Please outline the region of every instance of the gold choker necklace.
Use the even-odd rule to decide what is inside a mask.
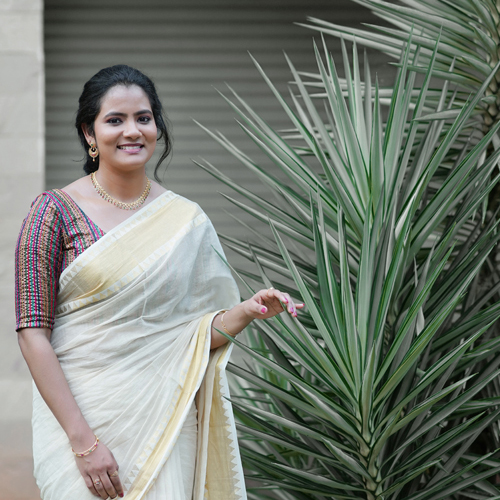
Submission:
[[[143,205],[147,198],[150,192],[151,186],[151,182],[147,177],[147,182],[146,187],[142,194],[136,201],[129,203],[122,202],[114,198],[107,193],[102,187],[99,183],[96,178],[95,172],[91,172],[91,180],[94,187],[99,195],[105,200],[111,203],[115,206],[121,209],[126,210],[134,210],[138,208]]]

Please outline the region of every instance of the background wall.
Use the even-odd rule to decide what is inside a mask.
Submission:
[[[0,159],[0,310],[0,500],[17,500],[35,492],[34,483],[32,479],[30,419],[31,405],[31,381],[18,347],[15,326],[13,303],[14,275],[13,257],[15,244],[20,225],[33,198],[44,188],[44,92],[43,46],[42,31],[43,13],[41,0],[1,0],[0,5]]]
[[[73,124],[78,97],[84,82],[102,67],[122,62],[137,67],[153,77],[173,126],[174,154],[165,177],[167,187],[198,202],[208,213],[217,228],[230,233],[238,232],[239,228],[221,210],[222,198],[216,194],[223,186],[194,165],[190,158],[205,157],[223,171],[252,188],[259,189],[258,181],[246,168],[242,167],[193,122],[193,118],[210,128],[219,130],[250,152],[254,150],[235,122],[235,115],[214,89],[227,92],[226,81],[251,104],[273,126],[279,129],[290,125],[276,100],[251,61],[247,50],[256,58],[281,91],[287,95],[290,73],[283,54],[284,49],[300,71],[317,71],[312,44],[313,37],[319,38],[318,33],[293,24],[312,16],[349,25],[358,25],[362,21],[374,21],[372,15],[349,0],[142,0],[45,0],[45,37],[47,104],[46,110],[47,142],[46,183],[48,188],[61,187],[82,175],[82,152],[77,142]],[[338,41],[330,40],[331,50],[340,57]],[[269,168],[273,168],[269,161],[256,153],[256,159]],[[372,62],[376,67],[380,59],[378,55]]]
[[[166,187],[198,202],[207,211],[218,231],[235,236],[242,231],[221,208],[232,208],[216,193],[221,190],[230,192],[193,164],[191,158],[205,157],[220,169],[251,188],[262,190],[255,178],[193,123],[192,117],[210,128],[220,130],[268,169],[275,168],[253,148],[235,122],[235,116],[213,87],[225,91],[225,82],[229,83],[273,126],[279,129],[290,126],[250,59],[247,50],[254,55],[280,90],[286,93],[290,74],[282,53],[284,49],[300,71],[316,71],[311,38],[319,38],[315,32],[292,24],[313,16],[347,25],[375,21],[371,14],[349,0],[140,0],[45,0],[43,13],[41,0],[0,0],[0,100],[1,192],[0,272],[2,277],[1,285],[0,318],[2,347],[0,355],[0,500],[31,500],[39,497],[32,476],[30,442],[31,382],[18,348],[14,328],[13,297],[13,251],[20,224],[35,196],[45,188],[62,187],[82,175],[82,156],[73,125],[78,97],[85,81],[101,68],[111,64],[123,63],[138,67],[155,80],[173,126],[174,154],[164,178]],[[339,62],[339,43],[331,39],[330,47]],[[380,55],[369,59],[375,69],[381,65]],[[382,84],[389,77],[385,71],[378,75]],[[44,115],[46,158],[44,174]],[[44,111],[44,76],[46,106]],[[230,256],[233,264],[240,261]]]

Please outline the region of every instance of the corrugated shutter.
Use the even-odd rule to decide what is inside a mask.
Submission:
[[[155,80],[173,127],[174,154],[165,177],[165,185],[170,189],[198,202],[209,214],[218,230],[233,235],[240,231],[228,216],[222,212],[221,205],[229,206],[216,193],[226,189],[191,162],[190,158],[204,157],[237,180],[252,188],[260,189],[255,177],[221,148],[192,122],[193,117],[210,128],[220,130],[251,154],[255,149],[235,124],[235,115],[212,87],[225,91],[225,82],[229,83],[272,125],[278,128],[290,126],[275,99],[253,65],[247,53],[251,52],[262,65],[281,91],[286,92],[290,73],[281,51],[285,50],[299,70],[315,72],[316,68],[312,46],[313,31],[294,25],[310,16],[352,25],[375,20],[369,12],[349,0],[140,0],[45,0],[46,122],[47,145],[46,188],[62,187],[82,175],[82,152],[78,144],[73,124],[78,98],[84,82],[102,67],[118,63],[125,63],[140,68]],[[338,50],[339,43],[333,39],[330,43],[333,50]],[[263,164],[273,169],[269,160],[263,159]]]

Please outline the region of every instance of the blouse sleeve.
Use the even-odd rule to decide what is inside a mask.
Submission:
[[[17,243],[15,260],[16,266],[16,290],[15,294],[16,308],[16,330],[24,328],[53,328],[58,282],[62,267],[62,247],[63,241],[62,226],[59,213],[56,206],[49,196],[42,194],[33,203],[29,213],[23,222]]]

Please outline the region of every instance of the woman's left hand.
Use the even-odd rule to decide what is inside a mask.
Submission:
[[[246,314],[256,319],[267,319],[276,316],[285,310],[282,305],[282,303],[285,305],[286,309],[293,317],[297,317],[297,310],[304,307],[304,303],[295,303],[291,298],[289,294],[283,293],[271,287],[272,288],[261,290],[252,297],[242,303],[245,309]]]
[[[255,319],[266,319],[271,318],[287,310],[293,317],[297,317],[297,310],[304,307],[304,303],[295,303],[288,294],[272,288],[261,290],[249,299],[242,302],[226,312],[220,313],[215,317],[212,323],[211,338],[211,348],[214,349],[228,342],[227,338],[218,332],[222,331],[229,335],[234,337]],[[285,304],[285,308],[281,305]]]

